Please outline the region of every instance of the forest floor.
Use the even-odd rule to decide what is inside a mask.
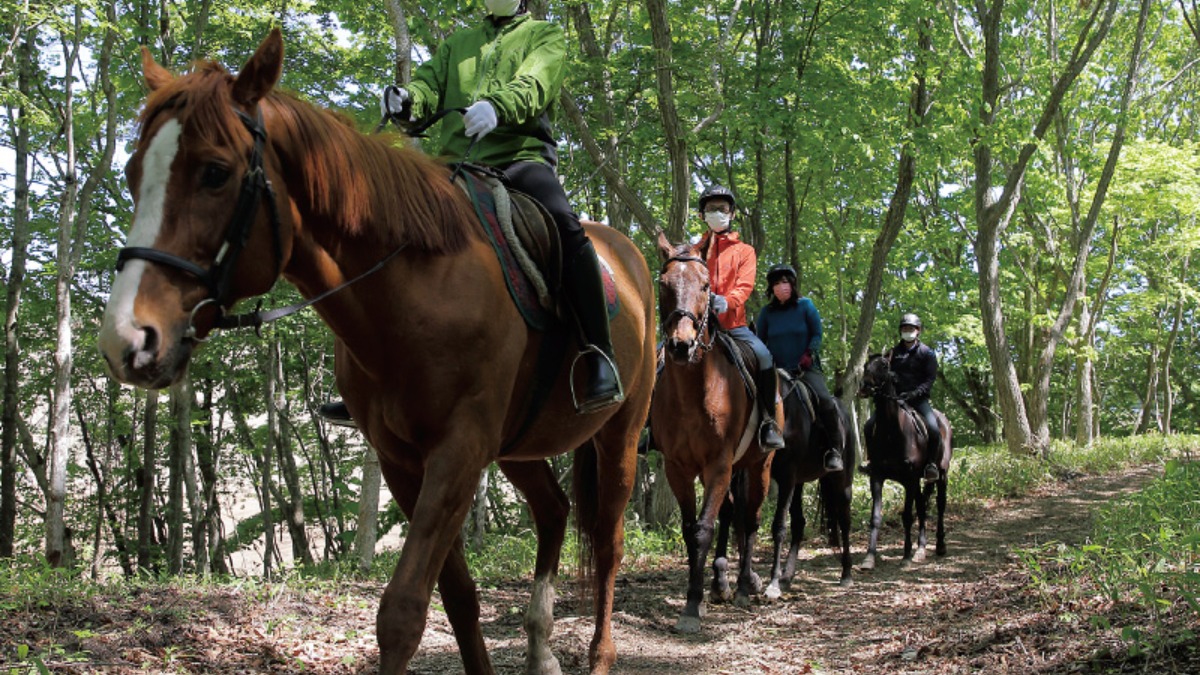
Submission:
[[[1040,591],[1016,552],[1054,542],[1082,544],[1091,533],[1091,515],[1098,506],[1143,485],[1162,470],[1148,466],[1115,475],[1076,477],[1024,498],[1002,501],[965,513],[951,513],[947,520],[948,556],[934,557],[932,532],[926,563],[904,563],[898,518],[880,531],[880,561],[874,571],[855,570],[851,587],[838,586],[839,564],[827,548],[810,536],[793,583],[778,602],[757,598],[749,609],[710,603],[699,635],[680,635],[671,630],[684,601],[684,561],[657,568],[626,566],[619,574],[613,630],[619,655],[616,674],[951,673],[1200,672],[1200,647],[1193,641],[1154,651],[1150,657],[1131,657],[1120,635],[1124,625],[1146,628],[1147,616],[1138,610],[1086,598],[1070,599]],[[372,673],[379,666],[373,626],[381,584],[359,582],[299,591],[280,584],[236,583],[189,588],[156,586],[121,594],[105,593],[38,610],[12,612],[0,622],[0,672],[30,672],[29,660],[14,662],[14,645],[26,645],[55,673]],[[520,673],[526,640],[521,625],[529,584],[516,582],[482,589],[484,630],[498,673]],[[586,673],[592,620],[579,612],[572,582],[562,581],[552,644],[565,674]],[[432,610],[424,638],[409,672],[424,675],[463,672],[445,614]],[[768,574],[769,538],[761,537],[755,567],[761,575]],[[856,565],[865,551],[865,533],[857,532],[852,542]],[[1109,625],[1099,629],[1091,619],[1098,611]]]

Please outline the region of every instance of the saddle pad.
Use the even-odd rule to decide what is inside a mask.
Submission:
[[[716,334],[716,340],[731,362],[736,368],[743,381],[745,390],[751,401],[756,401],[756,386],[754,381],[753,372],[757,370],[757,359],[751,347],[736,340],[724,330],[719,330]],[[750,364],[754,364],[754,368],[750,368]]]
[[[462,173],[464,180],[458,182],[471,199],[479,222],[497,255],[510,295],[526,323],[535,330],[544,331],[551,322],[562,320],[552,288],[558,290],[561,274],[561,255],[558,233],[548,213],[538,203],[522,193],[508,190],[498,179],[469,170]],[[619,309],[613,272],[607,261],[600,257],[602,277],[609,319],[615,317]]]

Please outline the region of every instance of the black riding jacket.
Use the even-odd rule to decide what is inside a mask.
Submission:
[[[909,392],[908,399],[917,400],[929,397],[936,377],[938,365],[936,356],[932,350],[918,339],[909,346],[902,340],[891,350],[890,369],[895,375],[895,382],[898,396]]]

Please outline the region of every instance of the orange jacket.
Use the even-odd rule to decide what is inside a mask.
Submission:
[[[757,255],[753,247],[741,241],[737,232],[715,234],[710,231],[705,234],[702,240],[701,248],[706,251],[705,256],[710,276],[711,290],[715,294],[724,296],[728,303],[728,310],[719,316],[720,323],[726,330],[747,325],[745,305],[755,289],[757,274]]]

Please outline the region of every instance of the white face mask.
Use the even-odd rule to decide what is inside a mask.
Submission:
[[[729,228],[731,219],[731,214],[723,213],[716,211],[704,213],[704,218],[709,228],[713,231],[718,233],[723,232]]]
[[[919,331],[913,330],[908,330],[904,331],[901,331],[900,335],[902,339],[906,342],[910,342],[914,341],[917,337]]]
[[[490,15],[497,17],[506,17],[513,16],[516,12],[520,4],[520,0],[484,0],[484,4]]]

